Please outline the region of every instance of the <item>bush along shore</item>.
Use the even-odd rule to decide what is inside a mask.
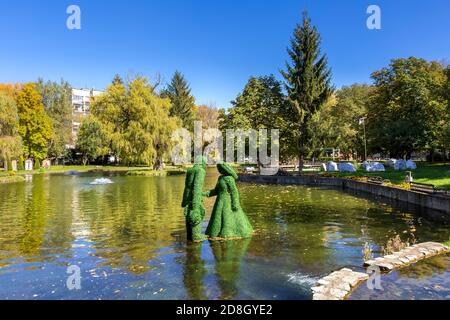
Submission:
[[[10,175],[6,176],[0,176],[0,184],[16,183],[20,182],[24,182],[25,180],[26,179],[22,176],[17,175]]]
[[[54,166],[49,169],[40,168],[32,171],[4,172],[0,174],[0,184],[21,182],[25,181],[24,175],[47,174],[87,173],[108,174],[108,173],[125,174],[129,176],[158,177],[162,177],[178,175],[182,175],[186,173],[186,169],[182,167],[168,167],[165,169],[160,171],[152,170],[146,167],[133,167],[111,166]]]

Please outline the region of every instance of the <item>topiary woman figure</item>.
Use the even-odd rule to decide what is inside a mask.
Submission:
[[[224,239],[237,238],[246,238],[251,236],[253,232],[253,229],[245,213],[241,207],[240,202],[239,193],[236,184],[238,177],[233,168],[227,164],[218,164],[217,167],[221,175],[216,186],[213,190],[204,193],[205,196],[210,197],[217,196],[209,224],[205,233],[211,238],[220,238]]]

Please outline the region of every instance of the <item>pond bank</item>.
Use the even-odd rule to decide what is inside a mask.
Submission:
[[[381,185],[372,183],[353,180],[340,178],[325,178],[318,175],[290,176],[270,176],[250,175],[240,174],[239,181],[246,183],[265,184],[288,185],[323,186],[328,186],[368,193],[377,196],[408,203],[422,207],[439,211],[450,215],[450,197],[443,195],[428,194],[415,191],[411,191],[390,186]]]
[[[380,270],[380,272],[390,272],[396,269],[407,267],[422,260],[441,255],[450,253],[450,248],[445,245],[438,243],[428,242],[415,245],[389,255],[365,262],[364,266],[373,272],[375,270]],[[313,300],[346,300],[350,295],[360,284],[369,279],[369,274],[353,271],[346,268],[335,272],[319,280],[317,286],[312,288],[313,294]]]
[[[21,182],[25,181],[25,178],[21,176],[2,176],[4,177],[0,177],[0,184],[5,184]]]

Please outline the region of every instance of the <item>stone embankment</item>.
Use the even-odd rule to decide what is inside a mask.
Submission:
[[[406,267],[419,261],[443,254],[450,254],[450,248],[440,243],[428,242],[411,246],[393,254],[367,261],[363,264],[365,268],[374,267],[379,268],[380,272],[390,272],[394,270]],[[369,274],[356,272],[346,268],[335,272],[319,280],[317,286],[312,288],[313,294],[313,300],[344,300],[362,283],[369,279]]]
[[[439,255],[443,254],[450,253],[450,248],[442,244],[438,243],[430,242],[426,242],[428,243],[423,243],[412,246],[398,252],[389,255],[365,262],[364,266],[367,267],[375,266],[379,268],[382,272],[390,272],[396,269],[402,268],[419,261],[425,259],[433,257]]]

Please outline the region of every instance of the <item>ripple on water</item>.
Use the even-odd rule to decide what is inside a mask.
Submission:
[[[380,204],[369,198],[358,198],[337,190],[296,187],[240,185],[242,205],[258,233],[251,239],[222,243],[205,242],[197,245],[186,244],[185,219],[180,205],[184,184],[184,177],[153,178],[114,176],[114,183],[103,187],[89,185],[98,175],[61,176],[36,176],[28,183],[0,187],[0,298],[43,299],[243,299],[311,299],[310,287],[321,277],[343,267],[361,265],[363,248],[366,240],[374,249],[384,245],[389,236],[413,232],[418,241],[446,241],[450,235],[449,228],[403,209]],[[80,265],[83,280],[81,292],[68,292],[66,285],[68,265]],[[215,199],[205,199],[205,205],[208,213],[201,227],[206,228]],[[218,177],[213,174],[207,177],[205,190],[213,188]],[[440,290],[435,286],[424,285],[434,290]]]

